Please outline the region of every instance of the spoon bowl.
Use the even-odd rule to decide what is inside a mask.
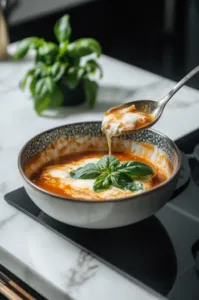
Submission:
[[[153,121],[152,121],[148,124],[138,128],[130,130],[127,131],[129,132],[124,132],[124,134],[127,133],[129,134],[132,133],[142,130],[144,128],[148,128],[154,125],[159,119],[162,113],[161,109],[159,109],[159,103],[158,101],[150,100],[137,100],[135,101],[130,102],[123,104],[127,107],[134,105],[135,105],[136,108],[136,112],[139,112],[153,116]]]

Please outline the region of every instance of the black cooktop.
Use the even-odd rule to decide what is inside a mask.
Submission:
[[[156,215],[138,223],[120,228],[114,229],[105,229],[101,230],[85,229],[78,228],[64,224],[51,218],[41,211],[30,199],[23,188],[14,191],[4,196],[6,201],[36,220],[65,238],[76,244],[81,248],[90,252],[129,278],[133,277],[144,283],[171,300],[199,300],[199,191],[199,129],[182,138],[176,142],[183,153],[183,161],[179,181],[172,198]]]

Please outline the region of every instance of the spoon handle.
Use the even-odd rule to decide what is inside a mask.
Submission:
[[[158,106],[163,106],[161,105],[165,106],[165,105],[176,92],[190,79],[199,72],[199,65],[197,66],[192,70],[183,78],[180,80],[168,94],[158,101]]]

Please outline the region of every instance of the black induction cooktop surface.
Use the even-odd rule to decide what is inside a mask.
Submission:
[[[183,153],[183,161],[179,181],[172,198],[155,216],[150,217],[145,220],[135,224],[115,229],[105,229],[101,230],[83,229],[67,225],[53,219],[41,211],[30,199],[23,188],[14,191],[4,196],[6,201],[17,208],[44,225],[56,232],[85,250],[92,253],[111,267],[116,268],[118,272],[122,272],[124,276],[133,277],[144,283],[163,295],[172,300],[199,300],[199,191],[199,145],[199,130],[184,137],[176,142]]]

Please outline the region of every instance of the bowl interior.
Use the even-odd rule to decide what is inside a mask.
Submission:
[[[84,123],[70,124],[47,131],[36,136],[27,143],[22,150],[19,157],[19,163],[22,171],[28,179],[43,166],[53,160],[62,156],[81,152],[90,151],[108,151],[107,141],[105,136],[101,133],[101,122],[90,122]],[[178,151],[173,142],[163,135],[155,131],[148,129],[132,134],[113,138],[112,147],[113,152],[129,151],[135,154],[146,158],[166,171],[169,178],[176,172],[179,167],[179,156]]]

